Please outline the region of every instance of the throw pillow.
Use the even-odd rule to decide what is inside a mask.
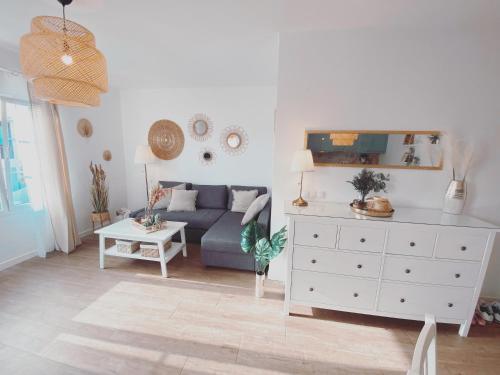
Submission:
[[[169,205],[171,200],[172,194],[172,189],[179,190],[186,190],[186,185],[185,183],[177,185],[171,188],[167,188],[161,189],[165,192],[164,193],[163,197],[155,204],[154,208],[157,209],[164,209],[168,208]]]
[[[188,211],[192,212],[196,211],[196,200],[198,192],[197,190],[178,190],[172,189],[172,197],[170,203],[168,207],[168,212],[179,211]]]
[[[269,200],[270,196],[269,194],[265,194],[256,198],[251,204],[245,213],[245,214],[242,220],[241,225],[244,226],[258,215],[266,205]]]
[[[246,191],[242,190],[232,190],[233,200],[231,211],[234,212],[240,212],[245,213],[251,204],[257,196],[259,190],[250,190]]]

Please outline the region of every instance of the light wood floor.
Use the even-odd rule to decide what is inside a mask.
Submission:
[[[112,258],[107,258],[107,270],[98,270],[97,240],[88,237],[80,248],[69,256],[56,254],[44,259],[32,259],[0,273],[0,374],[7,374],[197,374],[405,374],[421,323],[294,307],[292,316],[286,317],[281,314],[283,294],[280,284],[267,281],[265,299],[253,298],[254,273],[202,267],[200,263],[198,246],[189,244],[187,260],[178,255],[168,266],[171,278],[162,280],[158,263]],[[441,374],[500,374],[500,330],[497,325],[487,328],[473,327],[469,338],[458,337],[456,326],[440,325],[438,331],[439,362]]]

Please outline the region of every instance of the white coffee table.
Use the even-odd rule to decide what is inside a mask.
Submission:
[[[118,222],[97,230],[95,232],[99,237],[100,265],[101,270],[105,268],[105,256],[112,256],[160,262],[162,274],[163,277],[168,277],[167,268],[167,263],[182,250],[184,258],[187,256],[185,233],[185,227],[188,223],[168,221],[165,229],[151,233],[146,233],[132,224],[132,219],[125,219]],[[140,251],[130,254],[121,253],[117,251],[117,246],[114,245],[109,248],[104,247],[106,238],[154,243],[158,244],[159,252],[159,258],[141,256]],[[172,242],[172,246],[168,249],[164,251],[164,244],[172,238],[179,231],[181,238],[181,242]]]

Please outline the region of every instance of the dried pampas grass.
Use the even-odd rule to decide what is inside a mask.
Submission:
[[[451,162],[453,173],[453,180],[465,180],[472,165],[474,160],[474,144],[469,140],[464,139],[451,134],[444,137],[444,147],[447,152],[447,154],[451,156]]]

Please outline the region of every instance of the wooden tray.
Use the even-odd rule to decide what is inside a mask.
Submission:
[[[160,227],[161,228],[157,228],[151,227],[147,228],[141,224],[134,220],[132,220],[132,223],[134,227],[141,230],[146,233],[152,233],[166,228],[167,226],[167,222],[163,222]]]
[[[362,215],[366,216],[377,217],[390,217],[394,214],[394,209],[390,211],[386,212],[373,210],[367,209],[369,210],[363,209],[355,208],[351,202],[349,205],[351,209],[352,212]]]

